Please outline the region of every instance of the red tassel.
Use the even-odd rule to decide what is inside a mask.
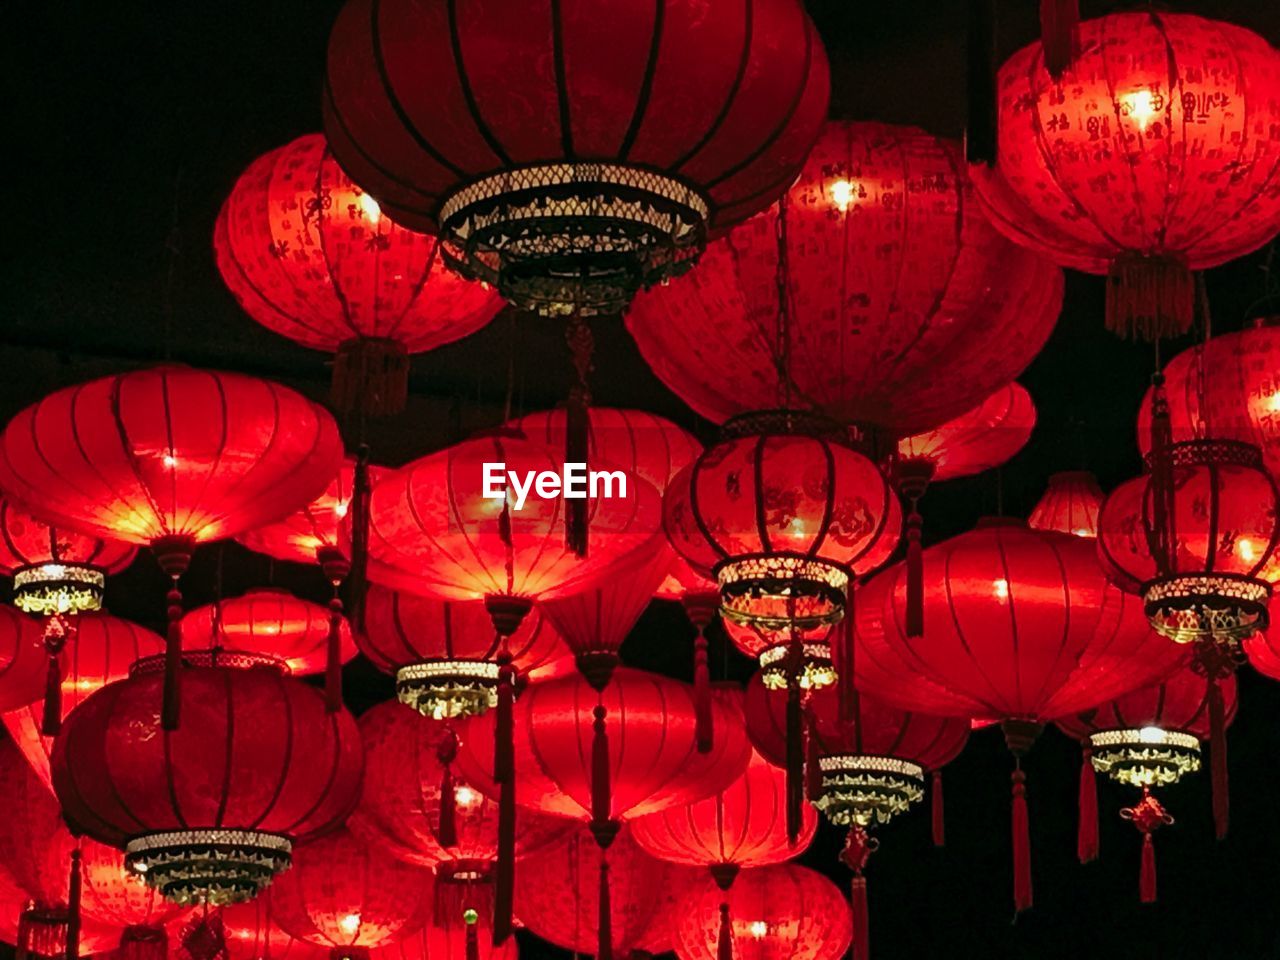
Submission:
[[[588,460],[590,391],[589,382],[594,347],[592,333],[584,318],[576,311],[569,320],[565,334],[577,380],[570,389],[566,413],[566,439],[565,462],[586,464]],[[587,556],[588,546],[588,498],[567,500],[565,519],[566,547],[581,557]]]
[[[695,642],[694,676],[695,714],[695,734],[698,753],[709,753],[713,745],[713,728],[711,690],[708,663],[708,644],[703,629],[699,628]]]
[[[79,960],[79,950],[80,912],[82,884],[81,852],[78,847],[71,851],[71,860],[69,882],[66,946],[66,960]]]
[[[329,602],[330,619],[327,643],[325,686],[326,708],[328,712],[333,713],[341,710],[343,705],[341,648],[340,644],[343,615],[343,602],[336,594],[336,583],[335,594]]]
[[[498,667],[498,677],[495,731],[494,778],[496,782],[503,783],[513,778],[514,766],[514,717],[513,713],[514,693],[514,670],[512,666],[510,653],[505,649],[497,657]]]
[[[1153,342],[1163,338],[1181,336],[1191,328],[1195,312],[1195,279],[1185,263],[1173,257],[1139,254],[1120,255],[1111,262],[1106,286],[1105,321],[1107,328],[1117,335]]]
[[[1218,840],[1224,839],[1229,829],[1229,781],[1223,698],[1218,680],[1213,679],[1209,681],[1208,704],[1210,727],[1210,749],[1212,792],[1212,802],[1216,836]]]
[[[859,873],[853,877],[851,887],[851,896],[853,935],[853,960],[870,960],[869,912],[865,877]]]
[[[913,498],[911,504],[906,526],[907,536],[906,581],[906,632],[908,637],[919,637],[923,635],[923,602],[924,592],[923,583],[922,516],[918,511],[917,500]]]
[[[788,689],[786,709],[786,820],[789,843],[793,846],[797,843],[801,827],[804,792],[803,720],[799,685],[793,676]]]
[[[509,938],[513,930],[513,912],[516,808],[514,765],[513,671],[510,653],[504,646],[498,657],[499,670],[497,716],[495,725],[494,778],[499,785],[498,842],[494,897],[493,943],[499,946]]]
[[[43,960],[63,954],[66,949],[67,913],[60,909],[48,909],[29,905],[19,917],[17,934],[16,955],[17,960]]]
[[[733,949],[730,918],[730,910],[728,902],[722,902],[719,907],[720,921],[717,943],[717,960],[733,960]]]
[[[1078,795],[1078,818],[1077,855],[1080,863],[1085,864],[1096,860],[1099,854],[1099,830],[1095,772],[1091,760],[1092,752],[1090,746],[1084,745],[1082,753],[1082,763],[1079,776]]]
[[[350,504],[351,516],[351,557],[347,579],[348,601],[347,606],[352,627],[358,634],[364,631],[365,596],[367,585],[370,480],[369,469],[370,450],[367,445],[361,444],[357,451]]]
[[[61,672],[59,656],[55,653],[51,653],[48,658],[44,699],[41,726],[41,735],[48,737],[56,736],[60,731],[62,706],[61,699]]]
[[[850,583],[847,599],[845,615],[835,629],[835,641],[832,645],[833,664],[836,669],[839,718],[845,724],[854,724],[857,714],[856,668],[854,641],[856,614],[855,610],[856,596],[855,587]]]
[[[349,413],[357,410],[367,415],[379,417],[391,416],[403,411],[407,403],[410,357],[404,345],[391,339],[357,337],[340,343],[335,355],[330,399],[338,410]]]
[[[934,846],[940,848],[945,846],[945,822],[942,772],[936,769],[932,774],[931,781],[931,816],[932,838]]]
[[[1015,909],[1018,913],[1033,906],[1029,828],[1025,781],[1025,774],[1019,766],[1012,773],[1012,834],[1014,878],[1014,895]]]
[[[128,926],[122,933],[113,960],[165,960],[168,955],[168,938],[164,927],[138,926]]]
[[[1040,0],[1041,40],[1045,69],[1054,79],[1058,78],[1078,54],[1078,39],[1079,7],[1078,0]]]
[[[819,759],[819,739],[817,733],[817,724],[811,709],[807,712],[806,725],[804,770],[805,774],[805,795],[812,803],[820,800],[823,794],[823,779]]]
[[[599,882],[598,946],[596,960],[612,960],[611,902],[610,897],[609,869],[606,855],[602,849],[601,856]]]
[[[1142,847],[1139,888],[1140,892],[1140,902],[1145,903],[1156,903],[1157,895],[1156,868],[1153,839],[1151,833],[1144,833]]]
[[[181,621],[183,610],[183,599],[175,578],[166,598],[168,621],[166,640],[162,703],[162,728],[168,731],[177,730],[180,718],[181,672],[182,656]]]
[[[603,704],[598,704],[593,711],[592,777],[591,788],[592,822],[597,825],[607,823],[611,816],[611,779],[609,745],[605,721],[607,711]]]
[[[474,910],[467,910],[464,915],[464,919],[466,926],[465,960],[479,960],[479,948],[477,922],[479,914]]]
[[[456,797],[451,765],[457,754],[457,739],[450,729],[440,741],[437,747],[437,758],[443,769],[440,791],[440,805],[437,838],[442,847],[449,848],[457,847],[458,843],[456,824]]]

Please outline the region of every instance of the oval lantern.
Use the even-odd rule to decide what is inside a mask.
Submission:
[[[785,198],[785,280],[794,317],[786,337],[779,337],[778,215],[774,210],[749,220],[709,246],[695,272],[639,296],[625,321],[646,363],[665,384],[699,414],[717,423],[762,406],[788,389],[796,402],[841,422],[874,426],[893,438],[926,430],[964,413],[1020,374],[1046,342],[1061,308],[1062,271],[1007,240],[986,221],[974,197],[959,143],[933,137],[916,128],[861,122],[829,121]]]
[[[195,721],[171,732],[161,725],[164,658],[141,659],[125,679],[105,686],[86,699],[70,714],[55,744],[51,765],[53,783],[69,824],[80,833],[125,851],[129,867],[173,901],[217,904],[252,898],[289,864],[293,844],[339,824],[359,800],[362,755],[354,720],[344,711],[329,711],[320,692],[286,676],[279,662],[250,654],[213,651],[184,654],[183,681],[191,685],[190,710]]]
[[[438,241],[397,225],[342,171],[320,134],[307,134],[256,159],[237,180],[214,225],[214,253],[222,278],[243,309],[258,323],[307,347],[334,354],[332,399],[337,409],[381,416],[400,412],[406,403],[410,354],[425,352],[471,334],[489,322],[503,306],[497,293],[479,284],[469,284],[446,268]]]
[[[91,535],[149,545],[172,584],[167,600],[169,619],[165,725],[169,730],[177,726],[181,599],[177,584],[197,544],[231,536],[297,510],[318,495],[336,471],[343,452],[336,424],[329,412],[294,391],[271,382],[239,374],[164,366],[125,373],[54,392],[13,418],[0,436],[0,487],[26,507]]]
[[[1034,529],[1054,531],[1087,538],[1096,538],[1098,534],[1098,515],[1105,497],[1094,475],[1086,471],[1069,471],[1052,474],[1049,478],[1047,489],[1028,517],[1028,525]]]
[[[815,28],[796,0],[767,0],[758,10],[716,0],[706,9],[676,7],[661,12],[637,0],[616,4],[605,22],[580,9],[513,1],[462,6],[355,0],[344,5],[331,34],[326,71],[325,130],[337,160],[399,223],[443,237],[447,262],[464,275],[489,282],[521,309],[550,313],[621,313],[637,289],[689,269],[711,229],[722,229],[765,207],[793,179],[827,109],[828,64]],[[495,59],[494,48],[512,55]]]
[[[1192,323],[1194,292],[1191,271],[1214,267],[1252,251],[1274,237],[1280,213],[1280,144],[1269,129],[1280,119],[1280,53],[1262,37],[1237,25],[1192,15],[1151,10],[1117,13],[1079,23],[1080,56],[1055,79],[1044,67],[1040,43],[1019,50],[1000,67],[997,83],[998,117],[997,165],[974,172],[979,193],[996,227],[1016,242],[1064,266],[1106,276],[1108,328],[1153,338],[1184,333]]]

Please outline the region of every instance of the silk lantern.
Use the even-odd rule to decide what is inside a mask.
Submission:
[[[1093,474],[1085,471],[1069,471],[1052,474],[1049,478],[1047,489],[1028,516],[1028,525],[1034,529],[1054,531],[1089,538],[1096,538],[1098,533],[1098,515],[1105,496]]]

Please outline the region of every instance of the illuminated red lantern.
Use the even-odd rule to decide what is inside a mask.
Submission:
[[[0,942],[16,945],[20,943],[19,932],[19,917],[26,909],[30,897],[18,884],[8,870],[0,865]],[[41,955],[38,951],[34,951],[37,957]]]
[[[585,829],[578,830],[529,858],[518,878],[516,906],[521,920],[531,932],[565,949],[601,957],[667,953],[671,948],[668,916],[684,907],[685,896],[698,872],[663,862],[649,855],[636,842],[628,825],[623,826],[605,855]],[[609,874],[608,924],[601,930],[602,909],[592,881],[602,870]]]
[[[337,470],[343,452],[336,422],[321,406],[280,385],[239,374],[166,366],[115,375],[57,391],[19,413],[0,436],[0,486],[19,502],[51,520],[96,536],[149,545],[173,584],[167,599],[169,623],[165,726],[177,726],[181,599],[177,584],[197,544],[234,535],[294,511],[314,499]]]
[[[181,938],[186,960],[217,960],[217,951],[209,952],[207,947],[226,948],[226,960],[323,960],[328,954],[327,950],[303,940],[292,937],[277,926],[270,917],[271,892],[269,888],[253,900],[229,905],[200,916],[198,920],[184,926]]]
[[[1222,727],[1230,726],[1237,708],[1235,679],[1229,676],[1221,683],[1182,669],[1163,683],[1135,691],[1087,712],[1059,720],[1057,725],[1069,736],[1079,740],[1084,752],[1080,789],[1080,835],[1078,850],[1082,862],[1096,858],[1098,849],[1095,770],[1120,783],[1142,789],[1142,797],[1134,806],[1121,810],[1121,816],[1133,822],[1144,837],[1139,886],[1142,903],[1156,900],[1156,875],[1152,834],[1157,828],[1175,822],[1152,792],[1152,788],[1171,784],[1200,769],[1201,741],[1212,739],[1212,713],[1222,711]],[[1226,775],[1225,741],[1211,745],[1214,777]]]
[[[20,708],[38,700],[45,690],[48,671],[46,663],[47,658],[38,623],[8,606],[0,607],[0,710],[7,711]]]
[[[1061,307],[1062,272],[1005,239],[987,223],[975,201],[959,144],[933,137],[915,128],[860,122],[829,122],[786,197],[786,281],[793,318],[788,337],[780,338],[777,216],[773,211],[750,220],[710,245],[695,272],[638,297],[625,321],[644,358],[659,378],[697,412],[716,423],[757,408],[789,389],[795,401],[842,422],[875,426],[895,437],[926,430],[965,413],[1021,373],[1047,340]]]
[[[1098,533],[1098,515],[1105,497],[1094,475],[1085,471],[1070,471],[1052,474],[1045,492],[1028,517],[1028,525],[1034,529],[1054,531],[1095,539]]]
[[[1268,317],[1241,331],[1217,335],[1173,357],[1164,367],[1164,393],[1168,406],[1171,436],[1174,441],[1194,440],[1207,436],[1243,441],[1260,447],[1267,470],[1274,476],[1280,475],[1280,317]],[[1153,393],[1150,389],[1139,410],[1138,443],[1144,455],[1151,452],[1151,414]]]
[[[162,728],[163,658],[139,660],[127,679],[111,683],[91,695],[70,714],[55,744],[51,765],[53,783],[68,823],[79,833],[126,851],[128,865],[168,898],[180,902],[222,903],[251,898],[289,863],[292,845],[341,822],[359,799],[362,756],[354,720],[344,711],[329,711],[320,692],[285,675],[283,666],[263,656],[215,651],[184,654],[183,682],[190,685],[189,707],[193,721],[174,731]]]
[[[341,11],[331,34],[326,75],[325,130],[338,162],[401,223],[443,237],[446,260],[466,276],[488,281],[520,307],[547,313],[620,313],[637,289],[689,269],[711,229],[722,229],[767,206],[794,178],[826,112],[829,72],[821,41],[799,2],[772,0],[750,10],[719,0],[706,9],[674,8],[659,16],[651,6],[632,0],[615,6],[604,23],[585,10],[512,1],[460,8],[352,0]]]
[[[1260,673],[1275,680],[1280,680],[1280,644],[1276,643],[1277,632],[1274,628],[1264,633],[1257,633],[1241,644],[1250,664]]]
[[[240,176],[220,211],[214,230],[214,251],[221,276],[243,309],[258,323],[305,346],[334,354],[333,402],[338,408],[385,416],[405,408],[410,354],[424,352],[469,335],[489,322],[503,305],[498,294],[479,284],[469,284],[445,268],[438,241],[402,227],[383,214],[376,200],[350,181],[327,148],[323,135],[308,134],[260,157]]]
[[[1040,44],[1028,45],[1007,60],[998,75],[998,164],[975,173],[975,182],[994,224],[1012,240],[1065,266],[1108,277],[1107,322],[1112,330],[1154,337],[1184,333],[1192,322],[1194,294],[1191,271],[1211,268],[1254,250],[1274,237],[1280,213],[1280,185],[1274,180],[1280,149],[1273,128],[1280,119],[1280,54],[1262,37],[1236,25],[1193,15],[1152,11],[1116,13],[1078,24],[1080,56],[1055,80],[1044,68]]]
[[[103,612],[81,614],[60,656],[59,726],[76,706],[94,692],[108,684],[127,677],[131,665],[138,659],[160,655],[164,652],[164,638],[146,628]],[[9,733],[39,777],[51,787],[49,759],[54,743],[53,737],[45,734],[46,703],[39,701],[25,707],[5,713],[2,718]]]
[[[713,884],[704,882],[701,889],[694,891],[691,905],[680,912],[674,924],[675,954],[681,960],[794,960],[837,960],[849,949],[852,938],[852,921],[849,908],[835,883],[815,871],[792,863],[743,871],[726,898]],[[721,943],[721,916],[727,911],[730,917],[730,943]]]
[[[379,847],[363,843],[343,829],[298,846],[292,867],[272,884],[271,919],[292,936],[329,949],[332,960],[368,955],[368,950],[412,934],[430,918],[434,903],[430,871],[394,858]]]
[[[387,945],[374,948],[370,951],[370,960],[518,960],[518,945],[514,937],[495,947],[489,927],[482,913],[472,910],[460,916],[426,924],[416,932]]]

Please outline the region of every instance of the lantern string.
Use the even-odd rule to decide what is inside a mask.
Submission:
[[[1011,822],[1014,865],[1014,888],[1015,920],[1017,914],[1033,905],[1029,825],[1026,795],[1026,776],[1021,767],[1020,759],[1015,755],[1015,768],[1012,774],[1012,817]]]
[[[59,612],[55,612],[46,619],[42,642],[47,658],[45,691],[40,733],[47,737],[55,736],[60,732],[62,715],[62,652],[71,638],[75,627],[73,621]]]
[[[66,960],[78,960],[79,954],[80,912],[81,908],[82,878],[81,851],[78,844],[70,853],[70,870],[68,888],[68,907],[65,952]]]
[[[1202,271],[1196,275],[1196,288],[1198,305],[1203,326],[1203,341],[1196,353],[1196,400],[1197,420],[1195,426],[1197,438],[1202,439],[1213,435],[1210,421],[1210,412],[1206,402],[1209,371],[1207,362],[1207,355],[1212,337],[1212,321],[1205,277]]]
[[[452,729],[447,727],[444,734],[437,746],[437,760],[443,769],[440,790],[440,805],[437,829],[437,837],[441,846],[454,849],[458,844],[457,825],[456,794],[452,771],[452,764],[457,755],[458,741]]]

